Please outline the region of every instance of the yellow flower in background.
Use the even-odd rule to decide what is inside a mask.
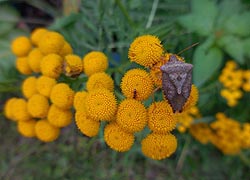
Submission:
[[[44,96],[40,94],[35,94],[31,96],[28,100],[27,106],[28,110],[28,112],[33,116],[31,117],[38,118],[45,118],[47,116],[49,108],[49,103],[48,99]]]
[[[78,128],[83,134],[89,137],[93,137],[98,135],[100,127],[100,122],[92,119],[88,117],[85,111],[83,110],[77,110],[75,114],[75,121]]]
[[[86,91],[79,91],[78,93],[77,91],[74,97],[73,105],[77,112],[79,110],[83,110],[85,111],[86,109],[85,104],[86,98],[88,94]]]
[[[125,99],[120,103],[118,107],[116,121],[119,125],[121,127],[125,130],[131,133],[138,132],[142,130],[143,130],[147,123],[147,111],[143,104],[140,102],[133,99]]]
[[[30,51],[31,51],[32,47],[32,45],[30,39],[24,36],[20,36],[18,37],[12,41],[11,45],[11,49],[14,55],[16,55],[18,57],[22,57],[27,56]]]
[[[28,57],[20,57],[16,59],[16,69],[22,74],[26,75],[30,75],[32,73],[32,69],[30,67],[28,63]]]
[[[59,137],[60,131],[60,129],[56,127],[55,127],[49,123],[46,119],[42,119],[44,120],[40,120],[36,123],[35,128],[36,137],[40,140],[44,142],[51,142],[55,140]]]
[[[210,129],[208,124],[206,123],[198,123],[196,124],[192,124],[190,128],[189,129],[190,134],[198,141],[203,144],[206,144],[210,142],[212,134],[213,133],[211,129]]]
[[[51,102],[60,108],[65,109],[70,109],[72,107],[74,98],[74,91],[70,88],[68,84],[63,83],[59,83],[55,85],[54,85],[51,91],[50,98]]]
[[[100,72],[104,72],[108,67],[108,58],[104,53],[97,51],[91,51],[83,57],[83,67],[84,73],[88,76],[89,76],[95,73]]]
[[[50,54],[43,57],[41,63],[40,61],[40,66],[42,75],[57,79],[59,77],[62,71],[63,61],[61,57],[57,54]]]
[[[17,127],[18,131],[22,136],[27,137],[29,138],[34,137],[36,136],[35,129],[36,121],[31,119],[32,120],[24,121],[18,121],[17,123]]]
[[[243,73],[243,77],[244,81],[242,85],[242,89],[247,92],[250,92],[250,70],[245,70]]]
[[[154,132],[159,133],[167,133],[175,129],[177,122],[176,118],[175,118],[171,107],[166,101],[162,101],[160,102],[156,102],[150,105],[150,106],[148,109],[148,125],[150,129]]]
[[[34,46],[38,46],[40,40],[43,40],[43,38],[42,38],[45,33],[49,31],[48,30],[44,28],[36,28],[36,29],[32,31],[31,35],[30,39],[31,37],[31,41]]]
[[[71,110],[65,110],[60,108],[53,104],[52,104],[49,109],[47,119],[49,123],[56,127],[60,128],[68,126],[72,121],[73,114],[72,114]]]
[[[25,96],[23,97],[29,98],[33,95],[37,93],[36,86],[37,78],[34,76],[30,76],[26,78],[23,82],[21,87],[22,93]]]
[[[57,83],[55,79],[53,78],[47,77],[49,76],[45,76],[41,75],[43,76],[38,77],[36,82],[36,86],[35,87],[37,91],[38,92],[42,95],[46,97],[50,97],[50,94],[52,89],[56,84]]]
[[[71,46],[68,42],[65,41],[65,42],[62,48],[59,53],[60,56],[64,57],[65,56],[73,53],[73,50]]]
[[[167,134],[162,134],[152,133],[147,136],[147,137],[143,139],[141,143],[142,153],[146,156],[155,160],[161,160],[167,158],[175,152],[177,147],[177,141],[174,135],[173,135],[169,133]]]
[[[193,83],[192,85],[190,95],[183,107],[183,112],[186,111],[187,111],[191,108],[197,104],[199,96],[199,92],[197,88]]]
[[[249,149],[250,147],[250,123],[244,123],[243,126],[241,134],[242,139],[241,137],[241,144],[242,148],[247,149]]]
[[[18,121],[26,121],[31,119],[31,116],[27,109],[27,102],[26,100],[21,98],[18,98],[14,101],[13,102],[11,106],[15,109],[11,111],[13,118],[13,120]]]
[[[5,103],[4,108],[4,115],[10,120],[16,121],[16,120],[13,114],[15,110],[14,103],[18,98],[13,97],[13,98],[8,99]]]
[[[124,152],[130,150],[132,146],[134,143],[135,138],[133,134],[125,131],[116,123],[111,123],[107,125],[106,124],[104,131],[104,139],[107,145],[114,150],[120,152]]]
[[[80,75],[80,73],[81,73],[83,69],[82,64],[82,59],[78,56],[73,54],[69,54],[64,57],[64,71],[67,76],[74,76],[72,77]]]
[[[109,90],[110,91],[114,91],[114,82],[112,78],[107,73],[103,72],[98,72],[100,73],[96,73],[92,75],[91,75],[86,83],[86,88],[89,92],[90,91],[100,88],[104,88]]]
[[[161,56],[163,55],[163,50],[164,52],[162,45],[160,41],[156,36],[148,35],[144,35],[139,37],[138,37],[131,43],[128,54],[130,61],[135,62],[143,66],[147,67],[151,67],[155,64],[161,60]]]
[[[106,89],[97,89],[88,93],[87,98],[86,96],[86,101],[85,105],[87,114],[90,118],[96,120],[111,121],[114,117],[117,109],[116,98],[113,93]]]
[[[32,49],[28,55],[28,64],[32,71],[38,73],[40,72],[40,63],[42,59],[44,56],[38,48],[33,48],[35,49]]]
[[[64,45],[65,41],[63,36],[59,33],[52,31],[48,31],[44,33],[41,38],[42,38],[38,43],[38,47],[42,53],[46,55],[49,54],[54,53],[56,54],[60,52]]]

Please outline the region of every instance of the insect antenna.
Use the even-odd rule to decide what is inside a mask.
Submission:
[[[191,45],[177,53],[177,55],[179,55],[193,47],[199,44],[199,42],[198,42],[196,43],[195,43]]]

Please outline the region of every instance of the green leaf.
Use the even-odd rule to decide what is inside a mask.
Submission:
[[[183,26],[189,30],[189,31],[198,33],[198,34],[203,36],[207,36],[211,34],[214,28],[214,22],[216,17],[218,13],[218,9],[215,3],[215,1],[207,0],[201,0],[203,1],[197,0],[192,0],[192,4],[191,6],[192,10],[191,14],[186,15],[182,16],[178,19],[178,22]]]
[[[223,54],[222,53],[220,49],[216,47],[211,47],[213,41],[212,39],[208,39],[208,40],[196,49],[194,54],[193,65],[194,63],[193,76],[194,84],[200,87],[216,72],[220,68],[222,61]]]
[[[246,56],[250,58],[250,38],[243,40],[243,49]]]
[[[55,30],[59,30],[67,26],[68,26],[76,21],[77,21],[78,18],[80,18],[80,14],[73,13],[67,16],[65,16],[61,18],[57,18],[54,23],[50,26],[50,29]]]

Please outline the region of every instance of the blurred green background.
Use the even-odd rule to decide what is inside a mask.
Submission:
[[[196,141],[187,133],[174,132],[178,139],[178,149],[170,158],[160,161],[156,161],[145,157],[141,152],[139,142],[127,153],[117,153],[106,146],[102,138],[102,134],[98,137],[90,139],[82,135],[73,124],[63,129],[59,139],[51,143],[42,143],[37,140],[21,137],[16,129],[16,124],[6,119],[3,114],[4,101],[13,96],[21,97],[20,86],[21,82],[25,77],[19,74],[15,68],[15,57],[10,50],[11,41],[19,35],[29,35],[32,30],[37,27],[45,27],[62,33],[67,41],[72,45],[75,53],[81,56],[92,50],[102,51],[109,57],[110,65],[118,87],[122,74],[115,73],[116,67],[123,66],[123,73],[129,68],[127,55],[129,46],[135,37],[144,34],[151,34],[159,37],[168,52],[176,53],[193,44],[199,42],[197,47],[185,51],[182,55],[188,62],[194,64],[193,82],[200,90],[200,97],[198,106],[204,118],[213,116],[218,111],[226,112],[232,117],[241,122],[249,122],[250,113],[249,103],[250,97],[248,92],[236,108],[229,108],[218,93],[221,86],[218,82],[218,77],[227,59],[234,59],[242,69],[250,69],[250,0],[151,0],[147,1],[127,0],[95,0],[91,1],[77,0],[38,0],[34,1],[22,0],[0,0],[0,105],[1,109],[0,124],[0,179],[6,180],[21,179],[104,179],[128,179],[132,180],[143,179],[147,180],[176,179],[250,179],[250,154],[249,150],[238,156],[226,156],[211,145],[203,145]]]

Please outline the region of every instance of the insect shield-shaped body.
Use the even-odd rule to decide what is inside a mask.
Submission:
[[[167,63],[160,67],[160,68],[162,72],[162,82],[163,92],[165,97],[168,101],[172,107],[174,113],[177,112],[182,112],[184,104],[186,102],[190,95],[192,83],[192,73],[193,65],[179,61],[175,55],[171,55],[169,60]]]

